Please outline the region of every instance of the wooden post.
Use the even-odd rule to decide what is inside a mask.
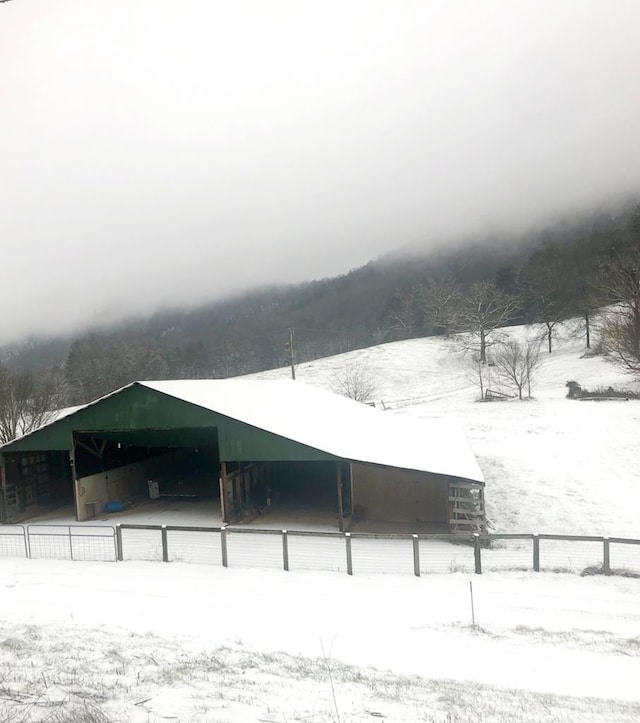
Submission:
[[[353,466],[350,461],[348,465],[349,481],[350,500],[350,504],[351,520],[355,519],[355,504],[354,493],[353,470]]]
[[[71,446],[69,452],[69,459],[70,463],[74,500],[76,521],[82,521],[80,518],[80,505],[78,485],[78,481],[75,456],[75,436],[72,432],[71,439]]]
[[[347,575],[353,575],[352,550],[351,534],[347,532],[345,535],[346,552],[347,568]]]
[[[533,535],[533,570],[539,573],[540,569],[540,555],[539,536],[537,533]]]
[[[344,527],[342,491],[342,465],[338,461],[336,469],[336,475],[337,495],[338,501],[339,531],[342,532],[344,531]]]
[[[610,559],[610,541],[608,537],[603,537],[603,572],[606,576],[611,574]]]
[[[414,572],[415,576],[420,577],[420,562],[419,543],[419,539],[417,534],[413,534],[412,538],[413,540],[413,550]]]
[[[163,562],[169,562],[168,553],[168,545],[167,526],[163,524],[161,529],[162,551],[162,556]]]
[[[220,501],[222,522],[225,523],[229,522],[227,499],[226,497],[227,487],[226,462],[221,462],[220,469],[220,479],[219,483],[220,487]]]
[[[2,496],[2,504],[0,510],[0,522],[5,523],[8,521],[8,515],[6,493],[6,468],[4,463],[0,467],[0,476]]]
[[[482,574],[481,557],[480,537],[478,533],[474,533],[473,537],[474,539],[474,549],[475,571],[476,574]]]
[[[227,533],[226,528],[221,528],[221,543],[222,567],[228,567],[228,560],[227,537]]]
[[[121,526],[118,522],[115,529],[116,533],[116,556],[118,561],[123,561],[123,554],[122,533]]]
[[[289,327],[288,331],[289,335],[289,339],[288,343],[286,347],[289,353],[291,370],[292,379],[295,380],[296,379],[295,372],[295,362],[294,339],[294,329]]]
[[[472,622],[473,629],[475,630],[476,626],[475,613],[474,599],[473,592],[472,581],[470,580],[469,579],[471,608]]]
[[[285,571],[289,571],[288,541],[288,535],[287,530],[282,530],[282,541],[283,563],[283,568]]]

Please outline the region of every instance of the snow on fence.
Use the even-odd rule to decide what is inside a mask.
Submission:
[[[457,572],[480,573],[484,571],[525,570],[587,574],[614,574],[640,577],[640,539],[540,534],[390,534],[263,530],[250,528],[204,527],[119,524],[115,526],[97,525],[32,525],[0,525],[0,556],[33,559],[60,559],[94,561],[175,561],[231,567],[262,568],[309,571],[316,570],[353,574],[387,573],[416,575]]]

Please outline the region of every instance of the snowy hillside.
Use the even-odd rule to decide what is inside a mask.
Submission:
[[[533,400],[479,403],[479,388],[474,372],[454,341],[441,338],[427,338],[391,343],[299,365],[296,369],[296,379],[337,392],[337,379],[355,366],[376,383],[375,404],[394,414],[405,414],[428,419],[450,419],[462,423],[485,476],[488,515],[494,531],[640,536],[640,495],[636,494],[640,464],[640,401],[580,402],[566,398],[566,382],[573,379],[586,388],[632,386],[632,380],[600,356],[584,357],[584,341],[573,339],[565,326],[551,354],[543,350],[541,366],[532,387]],[[288,367],[252,375],[256,378],[279,378],[291,375]],[[525,327],[513,327],[507,332],[518,339],[534,332]],[[494,372],[490,371],[489,387],[499,387]]]

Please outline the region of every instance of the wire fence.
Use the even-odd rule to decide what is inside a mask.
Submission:
[[[32,525],[0,525],[0,557],[97,561],[146,561],[183,562],[229,567],[338,572],[352,575],[382,573],[423,575],[441,573],[525,570],[587,574],[613,574],[640,577],[640,539],[586,536],[519,534],[386,534],[295,531],[245,528],[173,526],[167,525]]]

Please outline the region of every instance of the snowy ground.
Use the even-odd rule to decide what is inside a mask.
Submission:
[[[261,570],[239,571],[185,564],[110,563],[4,560],[0,562],[0,586],[4,618],[0,640],[0,720],[148,721],[367,721],[381,718],[393,721],[631,721],[640,717],[637,681],[640,674],[640,580],[624,578],[583,578],[573,575],[502,573],[472,577],[477,628],[473,629],[468,575],[346,577],[328,573],[289,573]]]
[[[0,566],[3,619],[0,637],[0,721],[130,721],[144,723],[163,721],[359,722],[382,719],[393,721],[631,721],[640,720],[640,579],[510,571],[475,574],[382,575],[230,568],[181,563],[99,563],[1,559]],[[582,358],[582,343],[567,338],[545,361],[533,390],[535,399],[527,402],[477,403],[478,390],[463,360],[446,340],[422,339],[382,346],[298,366],[297,379],[331,389],[345,365],[359,360],[378,378],[377,402],[392,413],[459,420],[463,424],[486,477],[488,513],[496,531],[639,536],[640,498],[635,488],[640,461],[639,428],[640,402],[577,402],[566,399],[566,382],[572,378],[586,387],[628,384],[628,380],[601,358]],[[472,625],[470,581],[473,585],[476,627]],[[287,376],[286,368],[256,376]]]

